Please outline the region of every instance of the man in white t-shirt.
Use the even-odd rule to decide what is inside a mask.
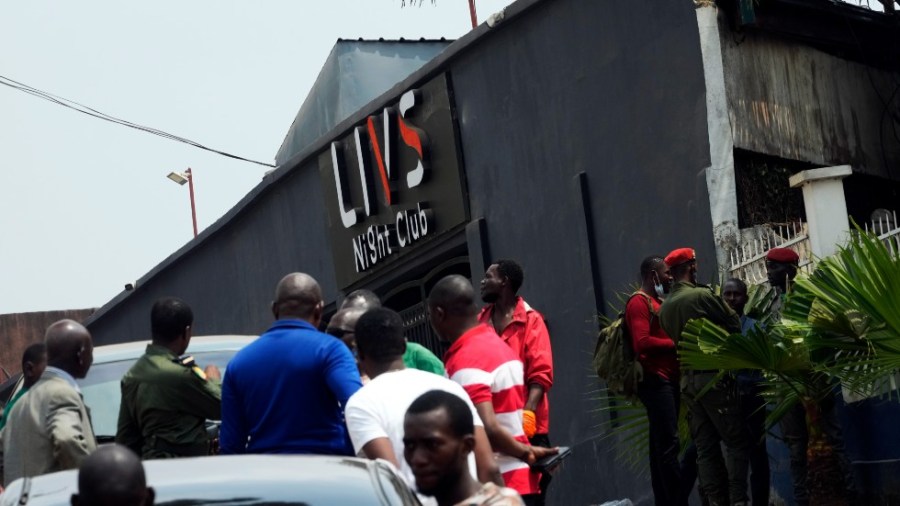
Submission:
[[[354,450],[357,454],[372,459],[380,458],[393,463],[412,488],[415,484],[415,479],[409,466],[403,457],[404,418],[407,410],[414,400],[426,392],[433,390],[447,391],[463,399],[472,411],[475,425],[474,476],[481,482],[493,482],[502,486],[503,482],[483,425],[465,390],[455,382],[429,372],[406,368],[402,358],[407,344],[403,335],[403,322],[398,313],[386,308],[373,308],[360,317],[355,328],[358,354],[361,367],[371,380],[350,398],[345,409],[345,417]]]

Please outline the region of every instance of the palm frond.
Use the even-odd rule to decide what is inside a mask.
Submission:
[[[794,321],[798,332],[805,333],[805,340],[817,370],[839,379],[848,390],[869,395],[878,392],[881,387],[889,383],[889,377],[900,368],[900,262],[879,239],[857,228],[853,240],[836,254],[819,262],[816,269],[810,276],[798,278],[784,308],[784,317]]]
[[[793,329],[777,324],[764,328],[757,324],[744,334],[730,334],[720,327],[705,319],[698,319],[689,321],[682,333],[679,350],[682,366],[690,369],[701,370],[718,369],[732,371],[747,369],[765,371],[776,375],[789,374],[805,371],[811,369],[808,353],[802,338]]]

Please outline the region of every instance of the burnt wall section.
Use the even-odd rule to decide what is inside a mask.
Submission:
[[[609,314],[607,303],[635,282],[642,257],[686,245],[698,248],[703,274],[711,276],[715,260],[704,169],[710,165],[703,74],[695,13],[691,3],[638,1],[626,2],[559,1],[540,3],[505,24],[500,22],[478,52],[469,53],[450,65],[467,173],[472,218],[483,218],[492,259],[511,257],[520,260],[526,269],[522,295],[547,318],[552,337],[556,378],[551,395],[551,437],[554,444],[572,446],[575,452],[551,487],[551,504],[592,504],[626,496],[637,502],[650,497],[649,481],[623,466],[600,428],[605,417],[595,412],[599,406],[597,381],[589,366],[596,335],[598,309]],[[592,248],[600,265],[592,265]]]
[[[900,162],[900,75],[835,56],[791,40],[750,30],[735,33],[723,22],[720,27],[726,86],[735,147],[760,153],[826,166],[848,164],[856,171],[871,175],[900,180],[900,172],[896,168]],[[850,23],[845,21],[840,28],[852,31]]]
[[[199,244],[186,246],[187,252],[178,252],[139,281],[134,291],[124,293],[87,322],[97,345],[149,339],[149,310],[157,298],[170,295],[182,298],[192,307],[195,316],[194,335],[229,334],[260,334],[273,322],[270,307],[276,283],[286,273],[298,271],[309,273],[319,281],[326,301],[334,300],[337,294],[317,167],[313,159],[286,173],[276,181],[258,187],[246,198],[254,201],[250,205],[238,206],[198,239]]]

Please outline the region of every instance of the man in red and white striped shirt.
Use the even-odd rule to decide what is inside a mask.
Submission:
[[[440,339],[452,343],[444,358],[446,373],[466,390],[481,418],[492,446],[497,455],[497,461],[506,485],[520,493],[528,505],[539,498],[539,473],[529,467],[543,457],[557,453],[557,448],[532,447],[524,433],[522,422],[525,394],[523,366],[515,352],[504,343],[490,326],[478,323],[474,289],[467,278],[452,274],[440,280],[431,291],[428,301],[430,323]]]

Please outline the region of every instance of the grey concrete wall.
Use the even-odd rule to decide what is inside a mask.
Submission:
[[[805,161],[825,166],[847,164],[862,173],[900,180],[900,171],[894,169],[900,162],[900,125],[897,120],[900,109],[897,93],[900,86],[900,75],[843,59],[804,45],[769,34],[747,31],[739,34],[731,32],[721,17],[720,30],[727,92],[735,147],[789,159]]]

